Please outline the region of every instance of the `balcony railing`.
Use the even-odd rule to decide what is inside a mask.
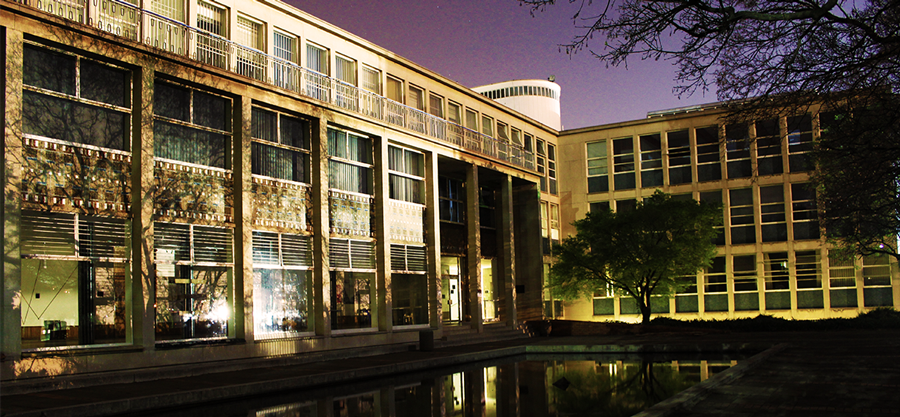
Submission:
[[[502,141],[325,75],[296,65],[252,48],[241,45],[217,35],[184,24],[120,0],[14,0],[21,3],[63,18],[92,26],[104,31],[179,55],[187,57],[328,103],[352,112],[398,126],[458,147],[531,170],[535,168],[535,155],[517,144]]]

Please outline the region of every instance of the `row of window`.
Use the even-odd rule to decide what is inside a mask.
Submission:
[[[701,182],[723,180],[722,155],[720,151],[719,125],[592,142],[586,143],[587,177],[588,193],[608,192],[611,188],[618,190],[686,184],[696,181]],[[812,148],[812,124],[810,115],[760,121],[750,125],[744,124],[725,125],[724,130],[724,159],[725,163],[724,178],[730,179],[782,174],[787,166],[788,172],[805,172],[811,169],[807,154]],[[756,163],[752,164],[751,143],[756,143]],[[785,162],[783,144],[787,145],[787,158]],[[610,165],[612,165],[612,178],[610,178]]]
[[[790,240],[816,240],[820,238],[820,231],[815,193],[807,183],[796,183],[787,186],[780,184],[750,188],[703,191],[699,193],[699,201],[723,204],[725,211],[725,226],[721,228],[714,242],[718,245],[726,245],[725,227],[729,228],[730,244],[752,244],[757,242],[757,229],[759,229],[759,238],[761,242],[784,242]],[[633,209],[637,203],[636,199],[616,200],[613,208],[609,201],[590,203],[590,210],[595,211],[607,209],[622,211]],[[692,194],[679,194],[672,197],[676,199],[694,199]],[[789,226],[794,239],[789,239]],[[757,225],[757,214],[760,220]]]
[[[492,99],[499,99],[516,96],[540,96],[547,97],[558,100],[559,96],[557,92],[551,88],[539,86],[512,86],[483,92],[480,94]]]
[[[823,288],[829,288],[831,308],[858,308],[856,287],[863,287],[865,307],[893,306],[893,299],[891,285],[891,265],[889,256],[877,255],[862,257],[861,268],[853,261],[828,257],[824,264],[819,250],[789,252],[770,252],[758,254],[722,256],[714,258],[711,266],[700,275],[699,288],[696,282],[678,292],[676,299],[677,312],[698,312],[698,288],[702,290],[705,305],[704,312],[729,311],[729,293],[734,295],[732,302],[734,310],[760,310],[760,293],[763,293],[765,310],[776,310],[791,309],[792,290],[796,292],[797,308],[824,308]],[[602,301],[598,303],[598,299],[611,299],[612,293],[597,293],[595,297],[595,314],[612,314],[612,306],[609,301]],[[669,313],[668,300],[659,298],[654,313]],[[620,314],[635,314],[624,308]]]

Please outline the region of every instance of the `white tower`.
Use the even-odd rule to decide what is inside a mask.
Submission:
[[[560,101],[560,86],[552,81],[531,79],[529,80],[520,80],[508,81],[476,87],[473,90],[546,125],[556,130],[561,130]],[[551,80],[556,79],[551,76]]]

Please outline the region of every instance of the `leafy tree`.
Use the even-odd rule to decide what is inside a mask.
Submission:
[[[586,218],[573,222],[577,234],[565,238],[556,251],[556,262],[551,266],[549,287],[555,296],[565,300],[573,300],[592,297],[594,293],[611,289],[619,295],[632,297],[638,302],[644,324],[650,321],[650,300],[652,295],[671,297],[678,290],[692,284],[692,280],[683,278],[709,265],[716,252],[716,246],[711,242],[717,233],[716,226],[722,225],[722,210],[719,204],[699,203],[693,200],[676,200],[666,193],[658,192],[638,203],[634,209],[615,213],[609,210],[588,213]]]
[[[813,154],[819,173],[812,178],[825,214],[825,235],[854,254],[884,252],[900,258],[896,251],[889,250],[900,231],[900,212],[896,197],[900,174],[896,161],[900,160],[900,103],[896,94],[900,89],[900,0],[604,0],[568,0],[578,8],[572,20],[583,32],[565,45],[566,53],[588,50],[607,65],[627,64],[627,58],[636,56],[642,59],[670,59],[678,68],[675,91],[679,96],[715,86],[718,97],[730,110],[727,120],[737,122],[805,114],[818,108],[841,115],[839,126],[832,123],[832,132],[820,139]],[[536,11],[553,4],[556,0],[518,0]],[[864,173],[860,167],[876,168]]]

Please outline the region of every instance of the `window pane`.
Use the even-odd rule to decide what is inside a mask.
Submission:
[[[77,60],[74,56],[66,55],[29,45],[25,45],[23,60],[23,80],[24,84],[54,91],[74,96],[76,81],[76,64]]]
[[[231,131],[228,125],[230,122],[230,111],[229,100],[221,97],[198,91],[194,91],[193,109],[194,113],[194,123],[199,125],[221,130],[226,131]]]
[[[127,106],[129,90],[128,72],[86,60],[81,60],[81,97],[92,100],[123,107]]]
[[[161,116],[183,121],[190,122],[190,91],[186,89],[177,87],[169,84],[157,82],[154,89],[154,114]]]
[[[120,150],[128,150],[128,119],[127,114],[113,110],[92,106],[41,94],[25,91],[23,95],[23,129],[25,133],[51,138]]]

